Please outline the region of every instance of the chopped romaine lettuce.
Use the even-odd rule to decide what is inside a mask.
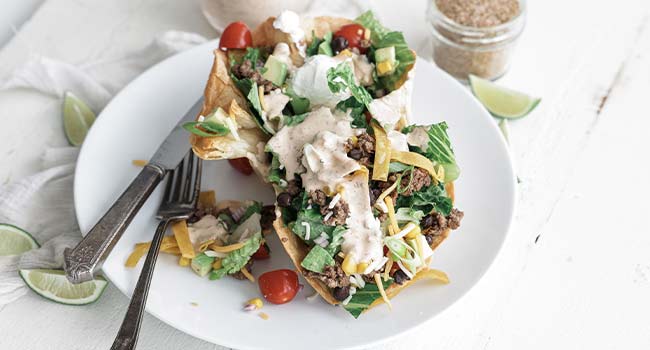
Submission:
[[[402,172],[411,168],[412,168],[412,166],[400,162],[394,161],[389,164],[389,173]]]
[[[418,225],[422,219],[426,215],[423,211],[410,208],[399,208],[396,212],[395,217],[398,222],[399,223],[412,222]]]
[[[440,183],[434,186],[433,184],[418,191],[409,196],[399,196],[397,200],[397,207],[402,208],[409,208],[415,210],[420,210],[425,213],[429,213],[433,210],[446,216],[450,214],[452,207],[452,203],[445,190],[444,183]]]
[[[416,146],[412,146],[416,152],[421,154],[433,161],[442,165],[445,170],[445,182],[453,181],[458,178],[460,171],[456,163],[455,157],[447,131],[448,126],[445,121],[427,126],[413,126],[406,128],[404,132],[408,133],[412,132],[415,128],[426,128],[426,131],[429,137],[429,141],[425,151]]]
[[[242,248],[236,250],[231,252],[223,259],[221,268],[212,272],[209,279],[219,279],[227,274],[233,274],[239,271],[247,264],[251,257],[260,247],[262,240],[262,236],[261,232],[258,232],[247,240]]]
[[[286,127],[287,126],[294,126],[299,124],[303,122],[307,116],[309,114],[307,113],[301,113],[303,114],[299,114],[292,116],[285,116],[284,122]]]
[[[277,184],[281,184],[285,176],[284,171],[280,169],[281,165],[278,157],[276,153],[272,152],[272,159],[271,164],[267,178],[269,182]]]
[[[357,291],[352,297],[346,305],[343,305],[344,309],[350,313],[354,318],[358,318],[363,311],[369,308],[370,305],[376,300],[382,298],[377,285],[373,283],[366,283],[364,288]],[[392,284],[393,280],[389,279],[387,282],[382,280],[382,284],[385,290]]]
[[[336,107],[337,109],[345,112],[350,111],[350,116],[353,120],[352,119],[351,125],[356,128],[360,128],[367,129],[368,125],[365,114],[366,106],[358,101],[354,96],[338,103]]]
[[[317,38],[315,35],[314,31],[312,31],[312,39],[311,43],[307,46],[306,50],[306,54],[308,57],[314,55],[319,54],[319,48],[325,41],[326,45],[330,45],[332,38],[332,32],[327,32],[323,38]]]
[[[331,266],[335,264],[334,260],[327,250],[316,244],[305,257],[301,263],[301,266],[308,270],[315,272],[322,273],[325,266]]]
[[[372,100],[372,97],[365,88],[356,84],[354,78],[354,74],[350,65],[346,62],[341,62],[335,67],[329,69],[327,73],[328,86],[331,92],[336,93],[349,89],[350,92],[357,101],[367,107]]]

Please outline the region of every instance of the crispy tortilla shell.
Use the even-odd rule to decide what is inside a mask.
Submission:
[[[306,270],[301,266],[301,262],[309,252],[309,247],[283,223],[281,212],[276,206],[276,219],[273,225],[279,237],[282,244],[295,266],[302,274],[309,284],[329,303],[335,305],[341,303],[335,299],[327,286],[318,279],[312,278],[306,276]],[[400,285],[394,283],[390,287],[386,289],[386,293],[390,299],[396,295],[409,285],[412,281],[409,280]],[[446,229],[441,235],[435,237],[430,247],[434,250],[448,237],[450,230]],[[452,182],[445,185],[446,190],[453,202],[455,197],[454,194],[454,186]],[[371,307],[384,301],[380,298],[373,303]],[[428,268],[428,260],[424,267],[420,268],[418,272],[425,268]]]

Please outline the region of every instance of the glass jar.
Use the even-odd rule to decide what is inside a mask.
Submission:
[[[515,44],[523,30],[525,22],[526,7],[525,0],[519,0],[519,13],[508,21],[498,25],[486,27],[474,27],[458,24],[444,14],[437,8],[435,0],[429,0],[429,6],[427,12],[427,20],[431,26],[433,37],[433,58],[438,67],[444,70],[462,82],[467,83],[470,74],[491,80],[499,78],[507,71]]]

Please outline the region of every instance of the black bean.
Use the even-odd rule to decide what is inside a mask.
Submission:
[[[394,282],[400,285],[404,283],[407,280],[409,280],[408,276],[401,270],[399,270],[399,269],[395,271],[393,275]]]
[[[292,198],[290,194],[286,192],[283,192],[278,195],[277,200],[279,206],[282,207],[287,208],[285,207],[290,207]]]
[[[433,237],[434,239],[433,235],[424,235],[428,245],[431,245],[433,242]]]
[[[349,295],[350,293],[349,286],[346,286],[342,287],[337,287],[333,289],[333,295],[336,300],[341,301],[345,300]]]
[[[354,148],[348,152],[348,156],[353,159],[355,160],[359,160],[363,156],[363,152],[359,149],[358,148]]]
[[[337,36],[335,37],[334,37],[331,43],[331,47],[335,55],[346,49],[348,46],[348,40],[341,36]]]
[[[422,227],[423,228],[427,228],[433,226],[434,222],[434,219],[432,215],[428,215],[424,217],[421,223]]]

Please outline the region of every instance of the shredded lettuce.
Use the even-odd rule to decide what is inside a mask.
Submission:
[[[460,173],[451,144],[447,131],[448,127],[445,121],[427,126],[411,126],[404,129],[406,133],[410,133],[416,128],[426,128],[426,131],[429,137],[429,141],[426,150],[423,150],[415,146],[411,146],[416,152],[421,154],[433,161],[442,165],[445,169],[445,182],[453,181],[458,178]]]
[[[362,312],[369,308],[370,305],[376,300],[382,298],[377,285],[373,283],[366,283],[364,288],[357,291],[346,305],[343,305],[343,308],[351,314],[354,318],[358,318]],[[387,282],[382,280],[382,284],[385,290],[392,284],[393,280],[389,279]]]
[[[372,97],[365,88],[356,84],[354,78],[354,74],[350,65],[346,62],[341,62],[335,67],[330,68],[327,73],[328,86],[331,92],[336,93],[349,89],[350,92],[357,101],[367,107],[372,101]]]
[[[367,129],[368,125],[365,114],[366,106],[358,101],[355,97],[351,97],[338,103],[336,107],[337,109],[345,112],[350,111],[350,116],[353,120],[352,119],[351,125],[355,128],[360,128]]]
[[[400,208],[396,211],[395,216],[396,219],[399,223],[412,222],[416,224],[419,224],[422,219],[425,215],[423,211],[410,208]]]
[[[429,213],[433,210],[446,216],[449,215],[452,209],[452,203],[445,190],[443,182],[436,185],[433,184],[418,191],[413,193],[409,197],[401,196],[397,197],[397,207],[402,208],[408,208],[412,210],[419,210],[425,213]]]
[[[390,92],[400,87],[406,79],[407,74],[415,62],[415,55],[408,46],[402,32],[391,31],[383,26],[375,17],[372,11],[367,11],[358,17],[355,21],[365,27],[371,30],[371,43],[373,48],[376,49],[395,46],[395,57],[397,62],[397,66],[392,74],[379,78],[380,84]]]
[[[285,116],[285,126],[294,126],[299,124],[303,122],[308,115],[308,113],[303,113],[298,115],[290,116]]]
[[[285,176],[284,171],[280,169],[281,164],[280,163],[279,158],[277,154],[273,152],[271,152],[272,156],[271,167],[270,165],[269,173],[267,177],[267,180],[272,183],[279,184],[281,183]]]
[[[222,277],[227,274],[233,274],[239,271],[247,264],[251,257],[260,247],[262,240],[262,236],[261,232],[258,232],[247,240],[242,248],[231,252],[223,259],[221,268],[217,270],[212,271],[210,275],[211,280],[223,278]]]
[[[330,32],[326,33],[324,37],[322,38],[317,38],[314,31],[312,31],[312,42],[307,46],[306,51],[306,55],[309,57],[318,54],[320,44],[324,42],[325,42],[329,45],[331,42],[333,34]]]
[[[325,249],[318,245],[315,245],[305,257],[301,263],[301,266],[308,270],[315,272],[322,273],[325,267],[334,265],[334,260],[330,254]]]

